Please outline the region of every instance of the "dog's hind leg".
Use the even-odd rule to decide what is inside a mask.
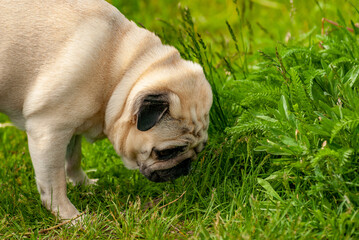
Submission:
[[[67,147],[66,158],[66,172],[67,176],[71,182],[75,185],[83,184],[87,185],[96,183],[97,179],[89,179],[86,174],[83,170],[81,166],[81,135],[77,135],[73,136],[70,142]]]

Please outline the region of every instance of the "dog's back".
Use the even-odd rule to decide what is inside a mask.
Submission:
[[[47,66],[52,64],[68,42],[83,24],[92,19],[115,18],[121,17],[112,6],[101,0],[34,0],[30,1],[16,0],[2,0],[0,6],[0,111],[6,113],[17,125],[22,126],[21,116],[25,99],[30,87],[44,69]],[[112,19],[105,19],[109,23]],[[98,33],[102,30],[98,28]]]

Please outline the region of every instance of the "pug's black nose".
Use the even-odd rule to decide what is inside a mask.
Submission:
[[[193,159],[189,158],[183,161],[174,167],[170,168],[171,169],[160,170],[156,170],[152,172],[147,176],[145,175],[150,181],[157,182],[163,182],[170,181],[176,179],[181,176],[185,176],[189,174],[192,160]]]

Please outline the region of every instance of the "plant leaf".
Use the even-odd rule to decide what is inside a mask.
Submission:
[[[273,188],[268,181],[265,180],[261,178],[257,178],[258,183],[266,190],[266,193],[272,197],[273,197],[280,201],[283,201],[281,197],[279,195]]]

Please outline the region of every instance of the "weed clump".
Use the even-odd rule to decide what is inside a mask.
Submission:
[[[206,75],[212,86],[214,94],[214,102],[211,114],[211,143],[205,155],[209,161],[200,166],[205,178],[197,180],[197,185],[202,186],[200,194],[212,194],[213,186],[222,186],[225,190],[217,203],[230,202],[229,195],[237,199],[236,207],[243,209],[247,198],[253,198],[252,210],[247,217],[253,217],[254,208],[265,209],[286,209],[288,215],[294,219],[307,221],[320,229],[329,224],[326,219],[339,218],[338,222],[329,225],[334,228],[344,225],[350,226],[348,231],[352,232],[358,225],[354,223],[357,218],[359,203],[359,165],[358,161],[359,135],[359,44],[358,31],[350,32],[345,28],[333,26],[333,30],[327,35],[308,36],[308,44],[296,43],[278,43],[277,47],[269,48],[259,52],[257,56],[260,60],[250,66],[248,56],[239,49],[239,41],[230,24],[226,22],[229,33],[233,41],[234,49],[238,55],[234,60],[224,54],[212,52],[210,46],[206,46],[194,27],[188,10],[184,10],[184,16],[181,28],[184,34],[179,48],[186,58],[198,61],[203,65]],[[326,232],[326,236],[339,236],[347,231],[343,230],[338,232]],[[223,186],[223,180],[232,179],[230,186]],[[218,61],[221,67],[215,66],[214,61]],[[268,219],[275,217],[268,212]],[[345,26],[343,18],[339,24]],[[309,209],[303,212],[302,208]]]

